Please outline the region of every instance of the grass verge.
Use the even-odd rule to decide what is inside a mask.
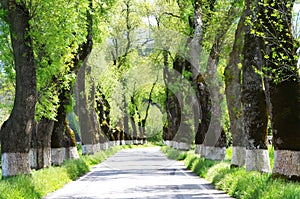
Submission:
[[[271,174],[267,174],[253,171],[249,172],[244,169],[246,168],[238,168],[230,169],[230,162],[228,158],[224,161],[217,161],[207,160],[196,155],[192,152],[181,152],[169,147],[163,146],[162,151],[166,154],[168,158],[179,160],[183,160],[187,168],[194,172],[199,176],[206,179],[216,186],[216,188],[226,191],[229,195],[236,198],[251,199],[300,199],[300,183],[295,183],[287,181],[280,179],[272,179]]]
[[[100,151],[93,155],[89,155],[81,156],[80,159],[73,160],[69,160],[65,161],[63,165],[59,167],[52,167],[36,171],[33,171],[31,175],[26,176],[22,175],[5,179],[0,179],[0,199],[39,199],[45,196],[49,193],[54,191],[60,188],[67,183],[71,181],[76,179],[89,171],[91,167],[103,161],[110,156],[114,154],[118,151],[125,148],[129,148],[131,146],[117,146],[104,151]]]

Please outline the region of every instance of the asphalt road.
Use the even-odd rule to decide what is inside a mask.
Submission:
[[[223,192],[216,190],[206,181],[198,177],[186,170],[182,162],[175,161],[167,159],[160,151],[158,147],[152,148],[145,148],[129,149],[123,150],[112,156],[102,163],[94,167],[91,172],[75,181],[71,182],[55,192],[48,195],[45,199],[77,199],[120,198],[125,199],[134,198],[169,199],[174,198],[179,199],[202,198],[200,199],[223,198],[231,198]]]

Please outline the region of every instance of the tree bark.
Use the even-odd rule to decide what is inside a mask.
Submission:
[[[169,145],[171,145],[170,141],[171,142],[173,138],[173,137],[169,127],[169,123],[171,123],[170,116],[168,113],[168,111],[169,103],[168,105],[170,94],[168,76],[169,78],[169,71],[168,67],[169,63],[168,58],[169,60],[169,55],[167,51],[165,50],[164,49],[163,54],[164,64],[163,77],[165,85],[166,95],[165,107],[167,116],[167,119],[164,125],[163,130],[163,140]]]
[[[200,55],[202,50],[203,32],[202,6],[202,2],[198,0],[194,0],[194,23],[189,26],[194,29],[194,34],[192,39],[189,45],[190,45],[189,57],[191,65],[192,78],[192,82],[195,88],[197,102],[195,105],[194,110],[200,109],[201,119],[195,113],[194,117],[195,139],[195,153],[200,155],[202,146],[210,121],[210,115],[208,114],[210,110],[210,105],[211,105],[209,93],[207,89],[207,85],[200,73]]]
[[[82,153],[85,154],[93,154],[97,151],[96,147],[97,143],[95,132],[93,129],[93,123],[92,119],[93,119],[90,111],[88,107],[86,93],[86,82],[85,84],[86,78],[86,65],[87,59],[86,59],[83,64],[83,65],[80,69],[77,77],[75,86],[76,90],[77,113],[77,114],[79,118],[81,133],[82,143],[82,149],[83,147]]]
[[[267,127],[268,119],[265,94],[263,88],[261,75],[256,71],[261,71],[263,63],[262,47],[263,41],[255,35],[251,34],[251,27],[248,25],[245,29],[245,36],[243,54],[244,57],[242,69],[243,73],[242,77],[243,81],[242,86],[242,99],[243,107],[244,129],[247,137],[246,148],[246,170],[255,170],[265,172],[270,172],[270,162],[267,147]],[[255,15],[251,8],[252,1],[248,1],[246,6],[247,12],[246,17],[249,17],[252,21]]]
[[[93,105],[89,106],[88,102],[94,104],[95,96],[95,87],[93,83],[91,88],[93,93],[90,93],[89,100],[86,95],[86,71],[89,75],[92,69],[87,65],[88,57],[92,50],[93,46],[93,35],[92,31],[93,25],[93,19],[91,13],[93,9],[93,1],[91,0],[89,2],[89,8],[87,11],[87,31],[86,42],[81,45],[77,55],[75,57],[74,62],[79,66],[80,62],[84,62],[77,68],[79,69],[75,85],[76,97],[77,102],[76,107],[77,114],[79,117],[80,125],[82,140],[82,154],[93,154],[97,151],[100,150],[100,146],[96,146],[99,144],[99,135],[97,138],[97,125],[98,121],[97,119],[95,110]]]
[[[195,144],[199,146],[197,150],[198,154],[201,154],[202,147],[207,133],[209,128],[209,126],[211,119],[211,100],[210,95],[207,84],[206,83],[202,75],[200,74],[199,73],[196,81],[197,83],[196,91],[198,102],[200,109],[201,117],[199,126],[196,132],[195,139]]]
[[[32,145],[30,153],[31,164],[31,168],[36,169],[40,169],[51,166],[51,137],[53,130],[54,125],[54,121],[44,118],[43,118],[36,124],[36,128],[33,132],[32,138],[31,143],[32,141]]]
[[[2,0],[1,5],[7,12],[6,20],[10,26],[11,39],[13,51],[16,74],[16,91],[14,105],[12,112],[8,120],[3,125],[1,129],[1,139],[2,161],[2,177],[13,176],[19,174],[26,174],[30,173],[29,153],[30,147],[30,140],[35,123],[34,118],[36,99],[37,92],[36,89],[36,67],[34,59],[34,55],[32,45],[32,39],[29,34],[30,30],[30,25],[29,23],[31,19],[29,11],[24,3],[15,1]]]
[[[130,113],[130,122],[133,130],[132,134],[132,138],[135,143],[135,140],[137,140],[137,135],[138,137],[137,132],[136,123],[135,122],[134,115],[131,115]]]
[[[172,70],[169,70],[168,66],[164,68],[165,72],[165,83],[166,81],[168,86],[167,88],[168,90],[166,100],[166,109],[168,124],[168,129],[169,133],[168,134],[170,135],[173,142],[178,142],[182,137],[178,134],[180,125],[182,120],[182,104],[183,106],[182,98],[182,94],[180,88],[175,84],[180,84],[182,79],[182,75],[184,68],[183,61],[182,63],[182,58],[180,58],[178,54],[176,57],[173,63]]]
[[[101,130],[99,140],[100,144],[104,144],[108,142],[109,135],[111,131],[110,122],[110,106],[105,96],[102,91],[100,86],[97,87],[96,104],[96,109],[98,117]]]
[[[128,104],[126,100],[125,94],[123,94],[123,102],[124,108],[123,106],[124,114],[123,120],[124,128],[124,138],[121,140],[127,140],[127,142],[132,139],[130,139],[131,136],[129,130],[129,119],[128,108]]]
[[[56,122],[55,120],[51,139],[51,154],[52,164],[55,165],[60,165],[63,163],[64,159],[64,153],[63,144],[64,134],[66,130],[65,122],[66,116],[65,106],[69,105],[69,100],[70,96],[68,95],[69,91],[62,89],[62,90],[59,95],[59,99],[60,103],[57,111]]]
[[[230,54],[230,59],[228,64],[224,71],[225,81],[226,86],[225,91],[228,110],[230,121],[230,128],[232,136],[232,145],[233,147],[232,152],[231,167],[241,167],[245,164],[246,156],[246,136],[244,132],[243,125],[242,111],[241,94],[241,68],[240,66],[242,61],[240,57],[242,53],[244,36],[243,34],[244,30],[245,16],[245,11],[244,11],[239,21],[235,34],[235,38],[231,53]]]
[[[226,150],[226,139],[224,140],[222,135],[221,118],[222,112],[221,105],[222,101],[222,97],[220,93],[220,84],[218,81],[217,68],[219,60],[218,56],[216,55],[220,49],[216,49],[215,50],[213,46],[212,52],[209,58],[207,68],[207,84],[209,91],[211,101],[210,116],[211,117],[209,127],[206,134],[201,151],[201,156],[202,156],[208,159],[221,160],[225,158]]]

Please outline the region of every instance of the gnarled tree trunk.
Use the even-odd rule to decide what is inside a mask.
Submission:
[[[1,140],[2,162],[2,177],[13,176],[19,174],[26,174],[30,173],[30,163],[29,159],[30,141],[32,133],[35,124],[34,117],[37,91],[36,90],[36,68],[32,46],[32,40],[29,33],[30,31],[30,26],[29,24],[31,17],[28,9],[24,3],[18,1],[6,0],[2,0],[1,5],[7,12],[6,21],[10,24],[10,29],[16,75],[16,89],[14,105],[12,112],[8,120],[3,125],[1,129]]]

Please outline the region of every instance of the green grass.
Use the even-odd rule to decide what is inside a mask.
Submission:
[[[36,171],[33,171],[31,175],[22,175],[8,178],[0,180],[0,199],[39,199],[45,196],[49,193],[54,191],[60,188],[67,183],[71,181],[76,179],[86,173],[90,170],[91,166],[95,165],[103,161],[108,157],[112,155],[122,149],[130,147],[128,146],[117,146],[105,151],[101,151],[93,155],[85,155],[76,160],[69,160],[65,161],[63,165],[59,167],[52,167]]]
[[[249,172],[244,169],[246,168],[235,168],[231,169],[230,166],[231,149],[227,150],[225,161],[217,161],[207,160],[196,155],[192,152],[183,152],[164,146],[162,150],[169,158],[176,159],[182,159],[183,156],[186,167],[201,177],[206,179],[216,186],[216,188],[224,190],[233,197],[247,199],[300,199],[300,183],[289,182],[282,179],[273,179],[271,174],[262,173],[253,171]],[[275,159],[273,157],[274,151],[271,147],[269,150],[270,154],[270,160],[272,166]]]

